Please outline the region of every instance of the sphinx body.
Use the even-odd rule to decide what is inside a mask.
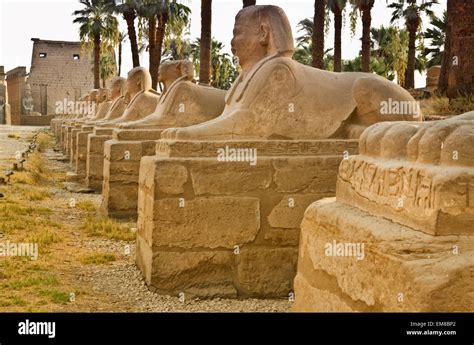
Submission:
[[[161,129],[176,126],[189,126],[207,121],[216,117],[222,113],[225,104],[224,99],[225,95],[225,91],[205,86],[194,84],[194,66],[189,60],[177,60],[175,61],[166,61],[160,65],[159,76],[159,80],[164,86],[164,90],[159,102],[154,112],[144,118],[137,121],[130,121],[119,125],[119,128],[129,129],[138,128],[152,128]]]
[[[186,128],[175,128],[166,130],[163,134],[163,138],[188,140],[241,139],[304,139],[357,138],[367,126],[380,121],[409,120],[421,119],[421,114],[417,112],[409,114],[383,114],[382,102],[415,102],[412,96],[401,87],[381,77],[364,73],[336,73],[324,71],[303,65],[292,59],[294,48],[290,25],[283,11],[275,6],[251,6],[241,11],[237,16],[232,45],[232,49],[238,57],[243,70],[227,95],[225,111],[218,118],[202,124]]]

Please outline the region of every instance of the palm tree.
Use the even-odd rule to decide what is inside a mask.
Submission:
[[[235,65],[230,55],[221,51],[224,49],[224,44],[212,38],[211,58],[211,62],[210,85],[214,87],[226,90],[230,88],[237,77],[239,73],[238,69]],[[189,55],[197,71],[200,70],[200,52],[201,46],[199,37],[190,44]]]
[[[243,0],[243,6],[244,8],[250,6],[256,5],[256,0]]]
[[[116,0],[115,8],[115,12],[122,15],[127,24],[127,28],[128,36],[130,41],[132,56],[133,67],[140,66],[139,57],[139,53],[137,36],[135,28],[135,20],[137,17],[137,8],[139,4],[138,0]]]
[[[313,51],[312,54],[312,63],[313,67],[322,69],[324,66],[324,47],[325,25],[325,0],[315,0],[314,5],[314,26],[312,34]]]
[[[94,88],[100,88],[100,68],[101,44],[107,45],[111,44],[116,45],[118,41],[118,20],[111,14],[115,5],[113,0],[80,0],[79,2],[85,7],[81,10],[74,11],[73,14],[76,18],[72,22],[80,24],[80,39],[89,46],[93,45],[94,57]]]
[[[334,14],[334,28],[335,32],[334,39],[334,72],[340,72],[342,68],[342,61],[341,44],[342,22],[342,14],[343,10],[346,5],[347,0],[328,0],[328,6]]]
[[[474,1],[470,0],[448,0],[447,5],[447,14],[448,24],[446,34],[446,41],[444,51],[444,56],[439,84],[439,88],[441,92],[446,94],[450,98],[454,98],[462,96],[467,97],[472,100],[472,96],[474,93],[474,58],[472,54],[474,50],[474,43],[472,39],[474,36],[474,6]]]
[[[118,41],[118,76],[122,75],[121,74],[122,57],[123,43],[125,43],[128,35],[124,32],[120,32],[119,34]]]
[[[415,87],[415,70],[416,44],[417,33],[421,23],[421,14],[425,13],[431,17],[435,14],[429,9],[433,4],[437,4],[439,0],[423,1],[419,4],[417,4],[417,0],[398,0],[397,2],[391,3],[388,7],[394,9],[392,14],[391,23],[404,18],[409,37],[408,58],[406,76],[406,88],[411,89]]]
[[[199,82],[202,84],[208,85],[210,81],[211,59],[211,49],[212,39],[211,35],[212,17],[212,0],[201,0],[201,24],[200,57],[200,65]]]
[[[100,76],[102,80],[102,87],[105,88],[106,86],[106,81],[117,73],[117,68],[114,51],[114,48],[111,46],[106,47],[106,48],[101,56],[100,63]]]
[[[423,53],[427,60],[427,67],[431,67],[437,65],[441,65],[443,60],[443,51],[446,39],[447,21],[447,12],[445,9],[442,19],[436,16],[432,16],[430,23],[432,27],[427,29],[423,35],[425,39],[430,39],[431,41],[430,47],[425,48]]]
[[[191,10],[186,6],[177,2],[177,0],[145,0],[139,8],[140,16],[147,21],[148,33],[148,48],[150,56],[150,66],[149,68],[152,79],[152,87],[156,89],[158,82],[158,72],[162,57],[162,52],[164,44],[165,36],[172,31],[176,31],[177,26],[180,30],[189,23]]]
[[[363,26],[362,35],[362,72],[371,72],[371,39],[370,34],[372,17],[371,16],[371,11],[374,5],[374,0],[351,0],[353,7],[353,21],[355,21],[357,16],[357,11],[361,13],[362,17],[362,28]],[[355,29],[354,22],[353,23],[353,29]]]
[[[313,19],[309,18],[307,18],[300,21],[297,26],[299,32],[303,33],[302,34],[302,35],[296,38],[297,44],[298,45],[307,45],[311,43],[312,43],[314,24]]]

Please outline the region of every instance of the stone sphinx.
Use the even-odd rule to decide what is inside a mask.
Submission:
[[[87,115],[83,114],[77,116],[67,121],[62,124],[61,133],[61,142],[64,153],[66,157],[70,158],[71,142],[71,131],[75,128],[79,128],[88,121],[93,120],[97,113],[98,107],[97,98],[99,93],[99,89],[94,89],[89,92],[89,102],[91,103],[93,111]]]
[[[126,107],[125,99],[126,87],[126,79],[119,77],[117,77],[112,80],[110,88],[110,104],[107,108],[107,112],[103,118],[94,122],[94,125],[99,125],[115,119],[121,117]],[[82,127],[81,131],[77,133],[75,146],[73,143],[73,148],[76,147],[77,153],[72,155],[75,160],[75,171],[79,178],[85,178],[87,162],[87,143],[89,134],[93,133],[94,129],[93,125],[86,126]]]
[[[102,119],[105,118],[109,111],[112,104],[112,101],[110,97],[110,91],[106,88],[100,88],[97,97],[97,109],[95,117],[93,119],[94,122]]]
[[[159,139],[162,130],[171,126],[182,125],[191,125],[217,117],[221,114],[225,106],[225,91],[201,85],[197,85],[193,82],[194,76],[194,66],[190,61],[184,60],[163,62],[160,66],[159,79],[164,86],[163,93],[157,106],[153,113],[141,120],[123,123],[114,131],[113,139],[106,142],[104,148],[103,188],[102,192],[103,196],[102,210],[109,215],[122,218],[136,218],[138,198],[138,179],[140,160],[143,155],[154,155],[155,141]],[[125,160],[124,153],[132,153]],[[100,170],[95,176],[100,177]]]
[[[365,130],[360,139],[359,154],[342,161],[339,170],[336,197],[317,201],[307,209],[302,223],[297,275],[295,279],[295,311],[344,312],[351,311],[392,312],[471,312],[474,308],[472,293],[474,265],[474,138],[474,111],[450,119],[423,123],[396,122],[376,124]],[[326,248],[334,241],[341,245],[360,245],[365,253],[360,261],[342,249],[343,255],[328,255]]]
[[[163,94],[154,112],[143,119],[120,124],[118,127],[126,129],[141,128],[167,128],[173,126],[189,126],[207,121],[216,117],[222,113],[225,104],[224,99],[225,95],[225,91],[196,84],[192,82],[194,78],[194,66],[190,61],[184,60],[166,61],[160,65],[159,80],[164,83],[164,87]]]
[[[122,116],[100,125],[100,127],[109,128],[115,128],[118,124],[126,122],[139,120],[153,113],[159,100],[159,94],[151,88],[151,76],[147,69],[142,67],[136,67],[129,71],[126,84],[126,90],[125,101],[127,105],[123,112]]]
[[[98,124],[94,129],[93,133],[89,134],[87,144],[86,169],[86,180],[87,186],[95,190],[100,191],[102,187],[103,166],[104,152],[104,142],[112,138],[113,130],[120,124],[126,122],[139,120],[151,114],[155,110],[160,98],[158,93],[151,88],[151,76],[147,69],[142,67],[134,67],[128,74],[126,85],[126,93],[124,101],[127,105],[124,110],[121,116]]]
[[[414,112],[410,114],[383,114],[381,104],[390,100],[397,102],[415,102],[412,96],[401,87],[379,76],[363,73],[333,73],[302,65],[291,58],[294,51],[293,39],[290,25],[282,9],[275,6],[251,6],[240,11],[236,18],[232,48],[242,68],[242,72],[227,95],[226,107],[222,115],[211,121],[187,128],[168,129],[163,134],[163,138],[183,140],[274,139],[304,139],[357,138],[366,127],[380,121],[408,120],[421,119],[421,114]]]
[[[362,73],[331,73],[301,65],[291,59],[294,48],[290,25],[284,12],[276,6],[254,6],[245,8],[237,15],[232,46],[234,54],[238,56],[242,72],[226,96],[226,104],[222,114],[216,118],[198,125],[164,130],[156,146],[156,156],[146,155],[141,159],[139,179],[138,209],[137,262],[151,290],[172,294],[179,292],[204,297],[282,297],[291,292],[296,269],[300,225],[304,211],[312,202],[335,194],[337,171],[342,158],[357,153],[357,138],[366,127],[377,121],[421,118],[421,114],[394,114],[383,111],[382,102],[414,102],[413,98],[398,86],[380,77]],[[123,159],[123,149],[110,153],[110,161]],[[138,147],[130,155],[142,154],[144,148]],[[120,172],[124,181],[127,176],[125,165]]]

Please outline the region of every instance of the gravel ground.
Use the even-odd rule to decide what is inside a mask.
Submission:
[[[131,242],[90,237],[78,230],[84,219],[84,214],[78,211],[71,210],[68,215],[56,220],[70,226],[72,233],[71,239],[65,245],[72,248],[83,249],[90,253],[105,252],[114,254],[117,260],[107,265],[83,265],[72,260],[65,261],[69,266],[62,272],[58,272],[59,275],[66,275],[73,271],[73,278],[78,291],[85,291],[90,298],[97,301],[97,305],[91,305],[90,309],[95,311],[132,312],[289,312],[292,304],[286,299],[277,300],[251,299],[242,300],[224,299],[201,300],[197,299],[180,300],[177,296],[171,296],[159,295],[148,290],[140,272],[134,263],[135,251],[135,244]],[[14,159],[16,151],[25,149],[29,144],[24,138],[29,134],[39,129],[39,127],[22,127],[0,126],[0,162]],[[62,182],[48,190],[54,197],[40,201],[38,206],[51,208],[57,211],[72,198],[91,200],[98,209],[102,197],[98,194],[80,194],[67,191]],[[71,169],[68,163],[60,160],[62,153],[47,149],[43,154],[48,161],[48,170],[65,173]],[[17,133],[21,135],[22,139],[8,138],[8,134]],[[70,306],[59,307],[59,311],[73,311]],[[107,302],[101,303],[104,293],[107,297]],[[128,255],[125,248],[129,250]]]

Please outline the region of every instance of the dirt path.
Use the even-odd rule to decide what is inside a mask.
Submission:
[[[224,299],[180,301],[177,296],[162,296],[149,291],[134,263],[135,224],[121,223],[99,216],[97,212],[101,199],[101,195],[72,193],[66,190],[65,175],[70,168],[68,164],[60,160],[62,154],[53,150],[52,136],[40,133],[37,140],[41,151],[30,155],[25,163],[25,171],[16,171],[8,184],[0,187],[0,312],[11,311],[157,311],[289,311],[291,307],[289,300],[228,300]],[[37,127],[16,127],[0,126],[0,177],[4,177],[4,170],[12,167],[17,152],[26,150]],[[2,254],[1,248],[13,243],[38,243],[39,254],[37,260],[25,257]]]

